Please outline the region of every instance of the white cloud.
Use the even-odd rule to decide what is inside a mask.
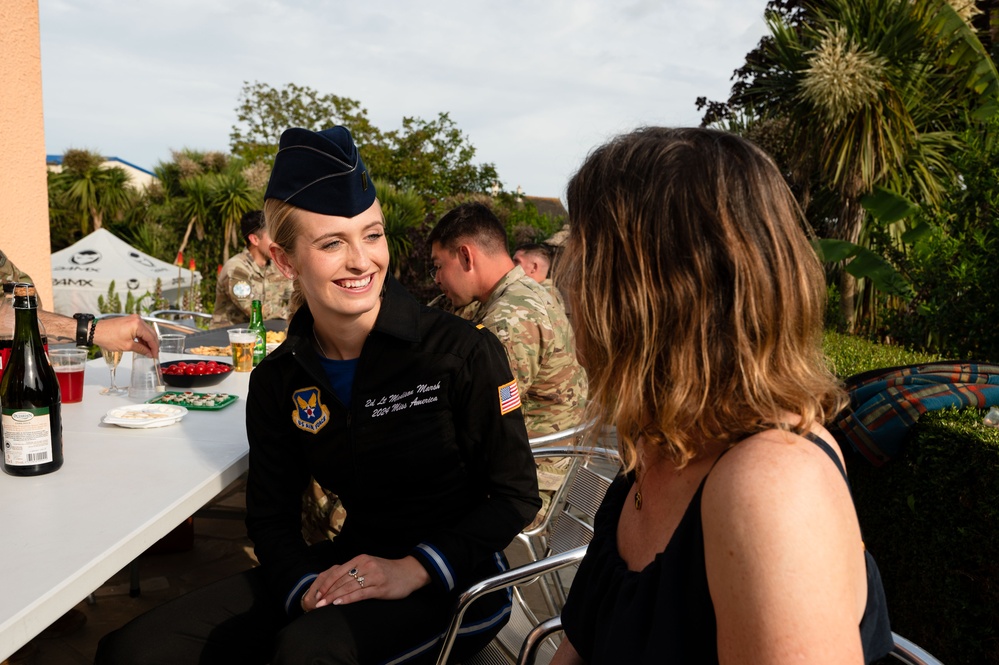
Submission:
[[[242,82],[262,81],[278,87],[291,82],[359,100],[379,127],[397,128],[403,116],[433,117],[446,110],[477,148],[477,159],[495,163],[506,186],[539,195],[560,196],[568,178],[589,150],[616,133],[644,124],[697,124],[694,99],[701,94],[718,100],[727,96],[730,75],[762,35],[764,1],[720,0],[571,0],[487,2],[440,0],[351,3],[329,0],[147,0],[143,2],[40,0],[43,78],[47,152],[60,153],[71,147],[88,147],[150,168],[179,148],[226,149]]]

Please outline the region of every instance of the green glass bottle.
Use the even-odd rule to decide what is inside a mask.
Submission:
[[[262,305],[260,300],[253,300],[249,328],[257,333],[257,340],[254,346],[253,355],[253,366],[257,366],[262,361],[266,354],[266,329],[263,322],[262,309]]]
[[[9,360],[0,383],[0,437],[3,443],[3,454],[0,458],[0,465],[6,473],[18,476],[34,476],[57,471],[63,465],[63,448],[60,389],[56,375],[50,364],[42,342],[37,315],[37,300],[34,285],[19,282],[14,289],[13,307],[15,314],[13,343]]]

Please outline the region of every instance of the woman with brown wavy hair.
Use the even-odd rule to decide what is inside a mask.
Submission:
[[[870,662],[890,651],[891,639],[878,569],[864,549],[838,446],[823,425],[845,404],[843,392],[825,364],[820,345],[825,289],[823,271],[805,234],[802,216],[778,169],[764,152],[740,137],[710,130],[646,128],[615,139],[593,152],[567,187],[571,230],[562,276],[570,293],[581,357],[590,377],[590,410],[599,423],[616,425],[627,473],[614,482],[598,515],[594,536],[563,613],[566,636],[555,662],[824,663]]]

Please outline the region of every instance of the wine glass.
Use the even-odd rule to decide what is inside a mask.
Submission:
[[[127,394],[127,390],[120,388],[116,385],[116,369],[123,355],[123,351],[113,351],[101,348],[102,355],[109,368],[111,382],[110,386],[100,391],[101,395],[123,396]]]

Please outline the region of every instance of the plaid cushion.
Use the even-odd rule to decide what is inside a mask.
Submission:
[[[951,407],[974,407],[982,409],[999,404],[999,365],[956,361],[944,361],[935,363],[889,368],[856,375],[845,381],[851,400],[850,407],[837,417],[832,430],[839,441],[848,444],[876,466],[882,465],[901,451],[909,430],[923,412]]]

